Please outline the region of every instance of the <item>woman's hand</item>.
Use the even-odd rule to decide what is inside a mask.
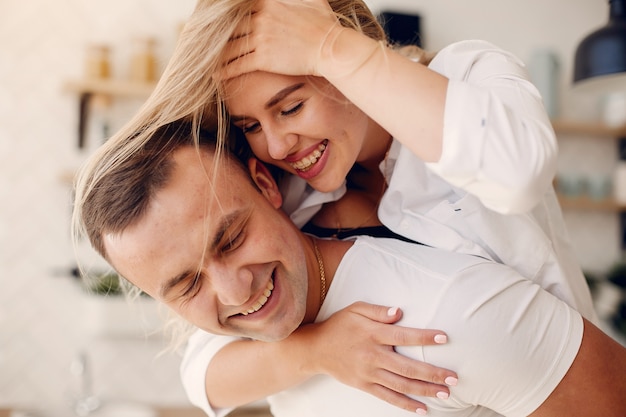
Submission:
[[[343,29],[326,0],[257,0],[251,18],[242,22],[231,39],[223,55],[223,71],[220,75],[220,79],[229,79],[245,73],[259,70],[288,75],[320,75],[317,68],[321,51],[326,43],[332,43],[334,37]]]
[[[424,404],[408,396],[408,394],[432,397],[447,398],[449,394],[449,386],[456,386],[457,376],[454,372],[408,358],[395,352],[393,346],[422,346],[446,343],[448,338],[443,331],[407,328],[393,324],[401,318],[402,312],[398,309],[358,302],[334,314],[326,321],[314,325],[301,327],[300,331],[314,332],[310,338],[312,359],[308,363],[317,368],[308,371],[314,373],[326,373],[343,383],[371,394],[395,406],[414,412],[419,409],[427,410]]]

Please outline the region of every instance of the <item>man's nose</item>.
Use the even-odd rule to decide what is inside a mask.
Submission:
[[[211,268],[208,275],[210,279],[212,287],[214,290],[219,301],[224,305],[238,306],[243,305],[248,301],[251,296],[253,283],[253,274],[248,270],[244,268],[233,268],[217,266]]]
[[[274,129],[270,131],[266,131],[266,136],[268,153],[271,158],[275,160],[283,160],[291,153],[298,140],[298,135],[278,129]]]

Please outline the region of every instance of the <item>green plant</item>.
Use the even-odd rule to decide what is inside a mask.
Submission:
[[[119,274],[112,272],[92,276],[87,276],[83,277],[83,281],[88,292],[92,294],[109,296],[120,295],[124,292],[121,286]]]

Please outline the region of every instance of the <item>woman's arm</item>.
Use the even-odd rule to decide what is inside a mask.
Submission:
[[[539,93],[528,79],[523,63],[512,55],[486,42],[478,41],[466,41],[452,45],[439,52],[429,67],[414,62],[387,48],[379,47],[368,60],[347,77],[327,77],[340,91],[422,160],[429,163],[431,169],[450,183],[478,197],[487,207],[502,213],[524,212],[530,210],[542,199],[551,185],[557,166],[557,144],[555,134]],[[354,31],[342,30],[330,54],[334,56],[348,55],[348,51],[364,36]]]
[[[206,367],[206,395],[213,409],[236,407],[262,398],[298,384],[315,374],[327,374],[346,384],[362,390],[394,405],[412,411],[424,405],[405,394],[446,397],[450,393],[445,381],[452,385],[456,383],[456,373],[410,359],[395,353],[393,347],[403,345],[431,345],[444,342],[440,338],[445,336],[442,331],[413,329],[392,325],[403,315],[399,310],[362,303],[357,303],[337,313],[325,322],[303,326],[283,341],[271,343],[241,340],[227,345],[221,349],[211,358],[200,358],[194,363],[188,362],[186,366]]]

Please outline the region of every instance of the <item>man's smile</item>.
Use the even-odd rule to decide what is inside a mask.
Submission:
[[[263,292],[256,301],[250,308],[240,313],[245,316],[256,312],[259,310],[266,304],[272,293],[273,288],[274,290],[273,278],[268,281],[267,286]]]

